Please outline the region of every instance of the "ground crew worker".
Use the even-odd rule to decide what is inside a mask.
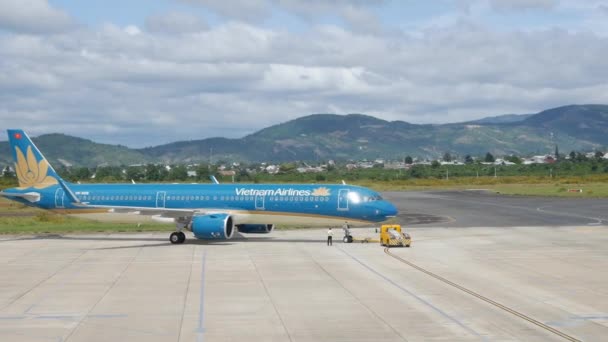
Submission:
[[[333,232],[331,228],[329,228],[327,232],[327,244],[328,246],[332,246],[332,242]]]
[[[350,227],[348,223],[346,222],[345,222],[342,228],[343,228],[344,234],[344,235],[348,237],[348,236],[352,235],[350,233]]]

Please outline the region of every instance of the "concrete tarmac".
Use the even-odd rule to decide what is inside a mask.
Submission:
[[[230,241],[210,243],[189,238],[184,245],[171,245],[165,233],[74,235],[36,237],[26,236],[0,236],[0,341],[426,341],[431,340],[454,341],[564,341],[561,337],[391,257],[376,243],[343,244],[337,235],[333,246],[325,246],[325,228],[274,232],[268,235],[249,235]],[[608,335],[608,249],[608,227],[583,220],[578,225],[476,226],[459,227],[457,222],[476,215],[453,212],[452,220],[432,226],[428,224],[407,228],[413,237],[412,248],[392,248],[390,252],[421,268],[523,314],[578,340],[603,341]],[[352,229],[356,237],[376,237],[373,228]],[[448,202],[443,209],[455,211],[453,201],[432,201],[427,204]],[[423,215],[442,216],[427,206]],[[476,213],[482,217],[493,214],[482,207]],[[533,209],[545,203],[526,203]],[[521,223],[522,218],[515,218],[513,223]],[[569,210],[576,215],[586,212]]]

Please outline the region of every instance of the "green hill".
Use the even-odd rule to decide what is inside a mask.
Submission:
[[[231,160],[263,161],[318,160],[331,159],[400,158],[406,155],[435,158],[445,153],[481,155],[490,152],[497,155],[516,154],[520,155],[552,153],[557,143],[562,151],[579,150],[591,150],[608,145],[608,118],[604,115],[608,109],[607,105],[583,105],[556,108],[533,115],[510,115],[484,119],[467,123],[435,125],[419,125],[398,121],[391,122],[360,114],[341,115],[325,114],[314,114],[269,127],[241,139],[208,139],[177,143],[141,150],[149,157],[171,161],[190,160],[208,160],[211,149],[215,160],[219,158]]]
[[[96,143],[90,140],[61,134],[47,134],[32,138],[37,146],[55,167],[62,165],[73,165],[94,167],[95,166],[104,164],[113,165],[125,165],[143,163],[154,160],[136,150],[120,145],[113,145]],[[5,165],[7,162],[14,163],[11,157],[7,140],[0,142],[0,162]]]
[[[507,115],[464,123],[433,125],[420,125],[397,121],[387,121],[361,114],[340,115],[328,114],[316,114],[303,117],[266,128],[240,139],[213,138],[178,142],[141,149],[132,149],[117,145],[98,144],[88,140],[60,134],[49,134],[33,139],[54,164],[65,163],[90,166],[105,164],[115,165],[154,162],[177,163],[190,163],[222,160],[233,161],[265,161],[278,162],[300,160],[310,161],[332,159],[340,160],[385,158],[390,159],[402,158],[406,155],[433,158],[440,157],[446,152],[462,156],[467,154],[480,155],[490,152],[496,155],[515,154],[519,155],[552,153],[557,143],[562,152],[594,150],[608,146],[608,105],[571,105],[548,110],[532,115]],[[6,142],[0,142],[0,163],[11,160]]]

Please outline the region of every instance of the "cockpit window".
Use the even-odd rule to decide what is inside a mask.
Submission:
[[[376,201],[383,200],[381,196],[379,195],[373,195],[369,197],[364,197],[368,199],[365,201]]]

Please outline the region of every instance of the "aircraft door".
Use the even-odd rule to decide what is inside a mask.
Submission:
[[[63,208],[65,207],[64,204],[65,193],[63,189],[62,188],[58,188],[55,193],[55,207],[58,208]]]
[[[258,210],[264,210],[265,208],[265,200],[264,196],[258,195],[256,195],[255,200],[255,209]]]
[[[338,210],[349,210],[348,197],[349,190],[347,189],[341,189],[339,190],[338,201]]]
[[[159,208],[165,208],[165,204],[166,192],[164,191],[160,191],[156,193],[156,207]]]

